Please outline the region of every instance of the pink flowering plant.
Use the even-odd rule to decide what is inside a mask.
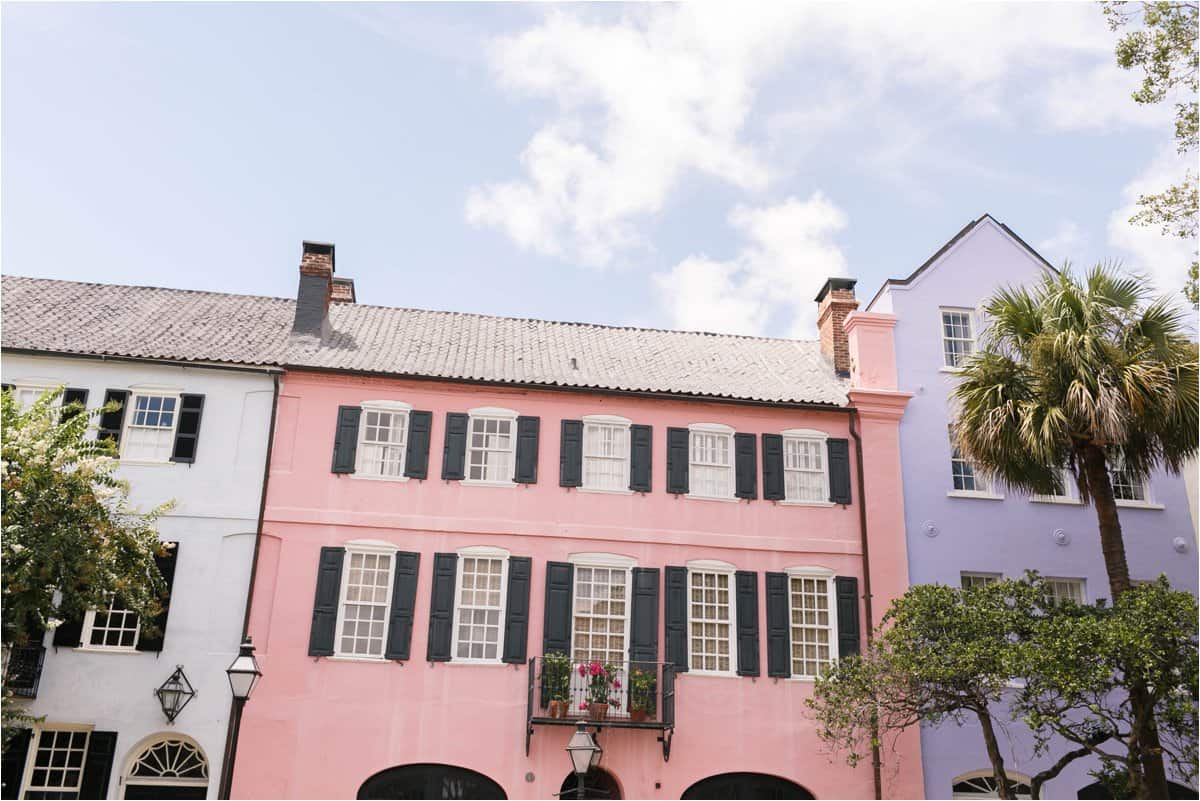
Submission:
[[[594,661],[582,663],[576,668],[580,676],[586,681],[587,699],[585,703],[581,704],[581,708],[585,709],[594,704],[610,704],[619,707],[619,698],[621,683],[617,675],[616,668],[609,664],[603,664],[598,661]]]

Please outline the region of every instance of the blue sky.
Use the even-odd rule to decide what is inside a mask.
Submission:
[[[989,211],[1055,262],[1119,258],[1175,291],[1194,245],[1125,225],[1138,191],[1154,191],[1177,175],[1168,108],[1140,108],[1127,96],[1138,78],[1113,67],[1114,39],[1095,4],[950,5],[893,10],[883,6],[782,5],[604,6],[276,4],[5,4],[2,11],[2,268],[11,274],[293,296],[301,239],[336,242],[339,274],[355,278],[360,302],[532,317],[813,337],[813,295],[828,274],[853,275],[868,299],[885,277],[906,275],[972,218]]]

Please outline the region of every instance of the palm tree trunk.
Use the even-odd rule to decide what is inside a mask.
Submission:
[[[1004,760],[998,745],[989,711],[985,706],[976,711],[982,728],[987,752],[992,768],[997,787],[998,799],[1013,799],[1004,764]]]
[[[1099,446],[1088,444],[1081,449],[1082,461],[1091,498],[1097,514],[1102,549],[1112,597],[1114,601],[1131,586],[1121,527],[1104,452]],[[1138,681],[1127,688],[1137,733],[1143,778],[1138,798],[1167,798],[1167,783],[1161,744],[1158,737],[1152,701],[1146,687]]]
[[[1089,492],[1098,520],[1101,545],[1113,600],[1130,587],[1130,581],[1121,528],[1104,452],[1097,446],[1090,444],[1082,447],[1081,455]]]

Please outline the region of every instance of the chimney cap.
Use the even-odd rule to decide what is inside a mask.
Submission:
[[[850,278],[829,277],[816,297],[815,302],[821,302],[831,290],[847,290],[853,292],[858,279]]]
[[[335,271],[335,245],[332,243],[326,243],[304,240],[302,243],[302,253],[306,255],[308,254],[329,256],[331,268]]]

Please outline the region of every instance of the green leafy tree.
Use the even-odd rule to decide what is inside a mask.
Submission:
[[[171,508],[170,502],[143,513],[130,504],[128,484],[117,477],[114,444],[89,437],[93,419],[108,408],[88,414],[76,404],[60,408],[61,388],[41,397],[23,412],[9,391],[0,394],[2,511],[0,551],[4,566],[0,579],[3,603],[2,643],[5,649],[35,641],[44,630],[56,628],[63,620],[82,617],[88,609],[105,606],[113,594],[141,617],[145,633],[152,634],[165,586],[153,558],[164,550],[156,532],[156,519]],[[12,703],[5,703],[3,719],[6,743],[13,724],[26,719]]]
[[[1196,452],[1200,419],[1196,346],[1184,334],[1184,313],[1165,298],[1152,301],[1144,281],[1117,274],[1111,267],[1097,266],[1078,279],[1068,267],[1033,286],[1002,290],[984,306],[989,319],[981,350],[966,362],[953,396],[959,408],[952,433],[963,454],[982,472],[1018,491],[1046,493],[1056,490],[1061,466],[1072,469],[1082,499],[1094,507],[1112,596],[1116,600],[1131,586],[1111,474],[1120,470],[1129,480],[1142,481],[1160,467],[1177,474]],[[1132,680],[1127,689],[1142,732],[1136,742],[1143,746],[1143,769],[1153,793],[1166,793],[1165,770],[1155,740],[1154,712],[1146,688]]]
[[[1102,2],[1102,9],[1113,32],[1125,30],[1116,47],[1117,64],[1124,69],[1141,69],[1144,74],[1142,85],[1131,97],[1140,104],[1157,104],[1170,98],[1175,101],[1175,139],[1179,153],[1195,152],[1200,138],[1200,115],[1197,98],[1200,87],[1200,55],[1196,48],[1199,4],[1195,2]],[[1138,202],[1142,209],[1129,220],[1134,224],[1161,227],[1163,234],[1196,240],[1198,228],[1198,189],[1196,172],[1188,169],[1181,182],[1159,193],[1140,196]],[[1193,260],[1184,292],[1194,307],[1200,306],[1199,263]]]
[[[1146,701],[1154,712],[1158,737],[1153,747],[1161,749],[1174,776],[1190,784],[1197,775],[1197,619],[1197,602],[1190,593],[1174,591],[1161,576],[1158,581],[1134,587],[1120,596],[1114,605],[1074,606],[1038,618],[1018,648],[1023,654],[1025,685],[1016,693],[1011,710],[1035,732],[1035,753],[1045,754],[1056,736],[1070,743],[1102,760],[1102,769],[1094,773],[1114,791],[1113,797],[1166,798],[1148,787],[1141,760],[1149,745],[1139,741],[1145,731],[1124,689],[1130,686],[1145,687]],[[1039,774],[1031,785],[1032,795],[1037,799],[1043,780]]]

